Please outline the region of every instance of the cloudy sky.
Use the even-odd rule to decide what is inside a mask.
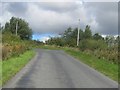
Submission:
[[[51,36],[56,36],[60,33],[67,29],[69,27],[73,27],[73,28],[78,26],[78,19],[80,19],[80,25],[79,23],[80,28],[84,29],[86,25],[90,25],[91,27],[92,32],[94,33],[98,32],[103,35],[114,35],[118,34],[118,3],[116,2],[83,2],[76,0],[78,1],[73,0],[75,1],[66,2],[62,1],[63,2],[6,2],[8,1],[0,3],[0,10],[1,8],[2,12],[0,12],[0,22],[1,22],[3,26],[7,20],[8,22],[9,20],[12,16],[19,17],[24,19],[28,22],[34,33],[33,38],[34,39],[38,39],[43,41],[48,39],[50,35]]]

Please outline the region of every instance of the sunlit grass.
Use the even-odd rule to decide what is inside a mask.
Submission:
[[[22,54],[18,57],[13,57],[7,60],[2,62],[2,83],[3,85],[11,78],[19,71],[26,65],[35,54],[35,52],[31,50],[32,51],[27,51],[23,54]]]

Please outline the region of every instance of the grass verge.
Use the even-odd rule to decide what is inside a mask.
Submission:
[[[19,56],[20,57],[14,57],[2,62],[2,86],[11,78],[19,71],[26,65],[35,54],[36,53],[32,50],[28,51],[27,51]]]
[[[118,81],[118,65],[108,61],[109,60],[103,59],[99,59],[96,57],[92,55],[88,54],[85,53],[79,50],[72,48],[65,47],[63,48],[52,46],[43,46],[39,48],[48,49],[58,50],[56,49],[61,50],[62,49],[63,50],[67,53],[81,61],[86,64],[100,72],[112,79],[116,81]]]
[[[92,55],[84,53],[80,51],[73,50],[69,49],[66,49],[65,52],[66,52],[79,60],[88,65],[91,67],[93,67],[93,68],[107,76],[116,81],[118,81],[118,65],[110,62],[107,60],[103,59],[99,59],[96,57]]]

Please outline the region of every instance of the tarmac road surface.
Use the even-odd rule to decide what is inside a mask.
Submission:
[[[84,64],[78,60],[67,54],[63,51],[59,50],[53,50],[37,49],[36,51],[37,53],[35,57],[17,74],[10,80],[8,82],[4,87],[5,88],[117,88],[118,86],[118,84],[114,81],[105,76],[92,68]]]

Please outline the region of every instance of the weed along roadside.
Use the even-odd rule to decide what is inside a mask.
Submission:
[[[36,53],[32,50],[31,50],[24,52],[24,53],[19,55],[19,57],[12,57],[7,60],[3,61],[2,64],[2,86],[10,79],[18,72],[28,63],[35,54]]]

